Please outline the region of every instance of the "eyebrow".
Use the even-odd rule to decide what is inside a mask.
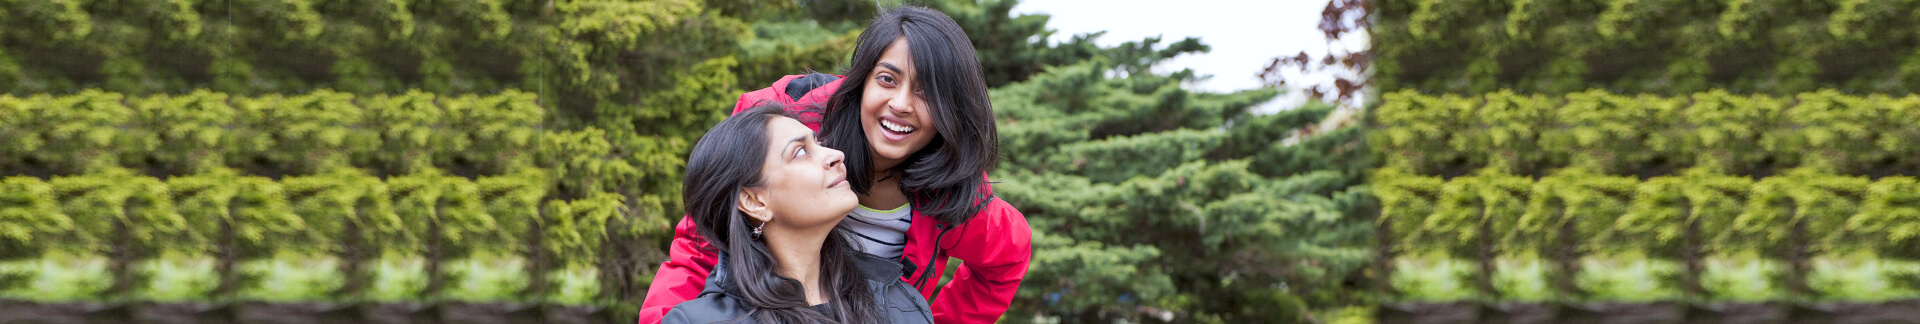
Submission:
[[[791,152],[790,148],[792,143],[797,142],[801,142],[805,140],[809,136],[813,133],[809,132],[795,137],[785,142],[789,149],[783,149],[783,155],[787,155],[785,153]]]
[[[900,74],[904,74],[901,69],[890,63],[884,62],[880,62],[877,64],[893,71],[895,73]]]

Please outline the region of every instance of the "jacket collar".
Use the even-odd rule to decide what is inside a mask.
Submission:
[[[854,251],[855,271],[859,271],[862,278],[872,282],[885,283],[889,280],[898,280],[902,267],[897,261],[883,258],[862,252]],[[721,294],[738,296],[742,293],[737,286],[731,283],[732,279],[730,274],[729,255],[724,251],[718,253],[718,260],[711,272],[704,288],[700,295]]]

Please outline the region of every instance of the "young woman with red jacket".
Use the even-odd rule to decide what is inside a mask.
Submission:
[[[816,130],[825,145],[845,152],[846,175],[861,205],[848,217],[861,251],[900,262],[904,271],[900,277],[932,302],[933,317],[937,323],[993,323],[1005,312],[1029,266],[1031,229],[1021,213],[994,196],[986,175],[999,161],[997,132],[986,86],[974,50],[963,31],[946,15],[920,7],[904,7],[883,12],[859,37],[846,79],[822,74],[784,77],[772,87],[744,94],[734,112],[769,101],[787,104],[805,125]],[[678,303],[697,297],[717,261],[717,253],[700,237],[696,226],[684,218],[677,225],[668,260],[657,271],[639,315],[641,324],[656,322]],[[938,287],[948,256],[963,262],[947,286]]]

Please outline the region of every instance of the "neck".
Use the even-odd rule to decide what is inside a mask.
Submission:
[[[860,205],[879,210],[892,210],[908,203],[905,195],[899,188],[899,179],[896,177],[874,182],[868,189],[868,194],[858,196]],[[887,174],[883,171],[876,171],[873,178],[880,179]]]
[[[804,288],[808,305],[819,305],[828,301],[821,288],[820,274],[821,264],[821,254],[827,235],[833,228],[828,226],[823,230],[810,230],[802,231],[767,228],[764,236],[767,246],[776,262],[776,271],[780,275],[799,280]]]
[[[873,165],[873,169],[876,176],[884,175],[887,171],[896,167],[903,163],[905,159],[893,160],[882,157],[877,153],[870,153],[869,156]]]

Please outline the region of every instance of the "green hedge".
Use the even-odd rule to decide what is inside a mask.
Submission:
[[[1476,282],[1483,299],[1497,300],[1503,297],[1489,274],[1498,270],[1493,259],[1534,252],[1550,262],[1548,287],[1561,297],[1579,301],[1583,291],[1570,279],[1581,270],[1579,258],[1593,253],[1634,253],[1683,263],[1688,270],[1671,287],[1693,301],[1724,297],[1725,289],[1705,288],[1699,280],[1705,258],[1751,252],[1789,267],[1768,281],[1789,300],[1804,301],[1821,299],[1820,291],[1806,282],[1814,256],[1870,251],[1884,258],[1915,260],[1920,218],[1920,188],[1913,177],[1895,176],[1876,179],[1827,173],[1811,168],[1798,168],[1757,180],[1694,167],[1678,174],[1643,179],[1602,175],[1576,168],[1562,169],[1537,179],[1486,169],[1472,175],[1445,179],[1388,167],[1375,172],[1374,185],[1383,205],[1381,223],[1390,225],[1389,243],[1394,251],[1443,253],[1454,258],[1480,260]]]
[[[1377,21],[1369,30],[1377,59],[1377,87],[1390,90],[1414,89],[1430,93],[1477,94],[1509,89],[1525,93],[1564,94],[1597,87],[1619,92],[1676,95],[1719,89],[1744,93],[1790,94],[1828,88],[1860,93],[1913,94],[1920,81],[1920,40],[1912,10],[1919,2],[1909,0],[1512,0],[1455,1],[1443,0],[1380,0],[1373,6]]]
[[[449,273],[438,265],[481,253],[522,256],[529,268],[528,300],[541,301],[553,293],[544,274],[571,266],[603,265],[609,235],[664,235],[670,220],[629,211],[634,198],[614,189],[634,182],[639,173],[622,158],[609,153],[605,132],[590,128],[583,131],[554,131],[542,129],[543,110],[532,93],[508,92],[496,95],[443,97],[417,92],[387,96],[358,96],[324,91],[294,96],[233,97],[213,92],[135,97],[90,90],[69,96],[0,97],[0,169],[9,173],[0,192],[0,236],[8,259],[30,259],[52,250],[110,258],[114,282],[96,294],[103,299],[121,298],[148,285],[140,263],[170,253],[215,258],[219,281],[206,298],[226,301],[257,281],[239,265],[285,253],[334,256],[341,261],[345,284],[335,288],[337,299],[358,300],[371,281],[368,261],[386,257],[417,257],[428,261],[427,284],[418,295],[436,301]],[[603,284],[614,288],[640,279],[603,272]],[[602,289],[608,300],[630,298],[618,290]]]
[[[1920,231],[1920,191],[1911,191],[1920,160],[1920,97],[1856,96],[1829,90],[1781,97],[1710,92],[1674,97],[1649,95],[1625,96],[1595,90],[1563,95],[1524,95],[1503,91],[1470,97],[1421,95],[1407,90],[1386,95],[1371,117],[1377,126],[1368,136],[1382,165],[1369,180],[1382,203],[1381,225],[1386,253],[1427,251],[1480,262],[1474,285],[1483,299],[1503,298],[1491,276],[1496,258],[1528,254],[1550,261],[1547,283],[1556,296],[1579,300],[1586,292],[1572,278],[1581,271],[1580,258],[1597,253],[1631,252],[1681,262],[1690,270],[1673,284],[1688,298],[1715,298],[1714,290],[1698,281],[1704,257],[1752,252],[1790,266],[1774,283],[1787,299],[1818,299],[1819,292],[1805,284],[1811,258],[1821,254],[1872,251],[1889,258],[1914,259]]]
[[[1829,90],[1787,96],[1745,95],[1716,91],[1681,96],[1619,95],[1595,90],[1564,95],[1525,95],[1504,91],[1475,96],[1425,95],[1405,91],[1387,94],[1372,115],[1377,127],[1367,134],[1382,164],[1423,174],[1457,176],[1483,167],[1528,176],[1543,176],[1546,171],[1566,167],[1589,168],[1611,174],[1647,177],[1675,173],[1688,167],[1702,167],[1726,174],[1764,176],[1801,166],[1832,173],[1869,176],[1920,175],[1920,96],[1851,95]]]

